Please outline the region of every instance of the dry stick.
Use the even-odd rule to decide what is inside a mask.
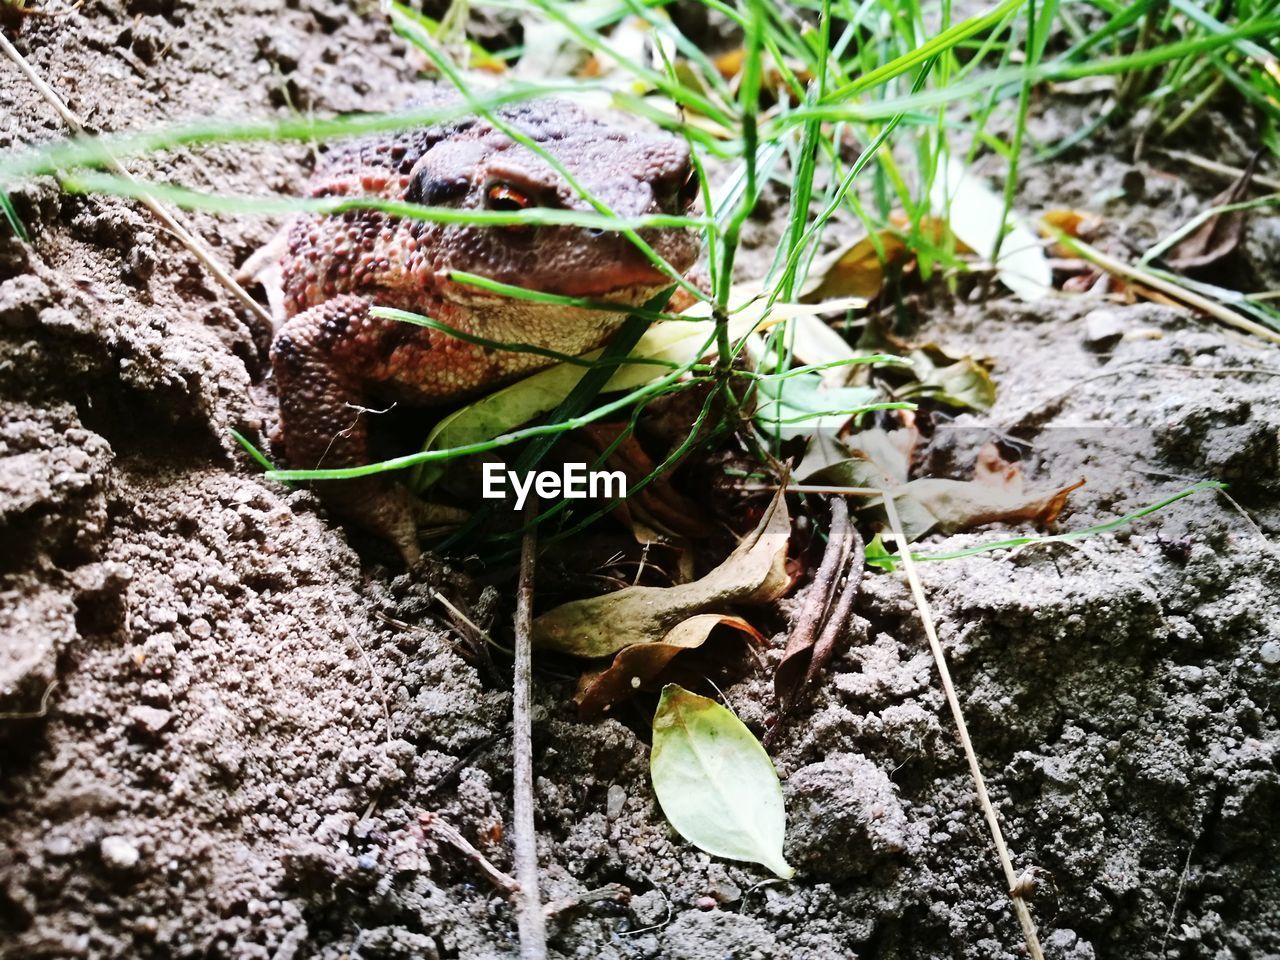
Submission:
[[[149,195],[143,194],[138,199],[213,276],[235,298],[269,328],[273,325],[271,315],[246,292],[222,266],[204,244],[189,232],[176,217]],[[0,48],[53,108],[72,131],[80,136],[86,134],[82,121],[50,86],[43,81],[4,34],[0,32]],[[113,157],[106,165],[124,178],[136,182],[134,177]]]
[[[609,901],[625,903],[631,899],[631,891],[622,884],[613,883],[575,895],[571,895],[554,902],[548,903],[544,908],[544,914],[549,918],[553,918],[568,911],[599,902]]]
[[[1033,960],[1044,960],[1034,922],[1024,900],[1017,891],[1018,882],[994,807],[991,803],[936,631],[931,610],[919,579],[892,495],[885,494],[884,503],[892,532],[897,543],[902,561],[939,673],[940,678],[974,782],[980,805],[987,820],[1028,950]]]
[[[831,502],[831,523],[826,549],[799,615],[788,639],[784,660],[788,659],[787,652],[813,651],[815,634],[826,619],[828,611],[835,600],[837,582],[845,568],[849,547],[849,516],[847,506],[842,499]],[[794,696],[798,695],[800,683],[796,690],[777,691],[780,709],[784,712],[791,706]]]
[[[766,748],[771,747],[781,734],[789,714],[799,703],[809,682],[809,672],[816,654],[815,635],[826,620],[835,601],[837,584],[847,565],[850,543],[850,529],[848,507],[841,498],[831,501],[831,523],[825,551],[787,641],[782,662],[774,678],[777,712],[776,721],[764,738]],[[802,653],[808,653],[809,662],[799,676],[792,676],[791,662]]]
[[[520,889],[519,883],[494,865],[454,827],[445,821],[436,813],[425,811],[419,814],[419,821],[424,831],[429,831],[439,839],[448,843],[475,863],[495,886],[510,896],[518,896]]]
[[[545,960],[547,955],[546,920],[540,899],[534,812],[531,723],[532,675],[532,613],[536,551],[536,524],[538,509],[537,501],[531,501],[525,512],[525,531],[522,544],[515,625],[515,649],[513,687],[513,733],[514,779],[513,820],[516,876],[522,888],[517,895],[517,915],[521,960]]]
[[[1190,846],[1179,880],[1164,933],[1160,955],[1161,960],[1167,956],[1167,948],[1172,926],[1180,906],[1185,882],[1187,878],[1197,839]]]
[[[1274,343],[1280,343],[1280,332],[1249,319],[1200,294],[1105,254],[1093,247],[1059,232],[1059,238],[1068,248],[1108,273],[1124,277],[1141,283],[1212,316],[1227,325]]]
[[[844,583],[839,597],[813,649],[813,655],[804,678],[804,686],[806,690],[813,686],[824,650],[832,651],[839,639],[839,635],[849,623],[854,603],[860,590],[865,561],[864,546],[856,528],[851,526],[848,535],[849,543],[847,561],[844,566]]]
[[[853,487],[832,485],[799,484],[789,483],[785,488],[788,492],[805,494],[843,496],[881,497],[884,492],[880,487]],[[734,486],[734,490],[748,492],[775,492],[783,488],[778,484],[754,483],[743,483]]]
[[[1214,161],[1189,152],[1159,147],[1153,147],[1155,151],[1213,173],[1232,179],[1239,179],[1244,173],[1243,169]],[[1252,179],[1252,183],[1257,186],[1272,190],[1280,191],[1280,181],[1257,174]]]

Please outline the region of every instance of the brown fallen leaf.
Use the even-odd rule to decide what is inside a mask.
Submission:
[[[883,489],[896,487],[907,482],[914,451],[919,439],[913,411],[902,411],[898,413],[904,426],[894,430],[871,428],[851,434],[816,433],[793,472],[801,482]]]
[[[791,528],[783,489],[779,490],[755,529],[743,539],[726,560],[699,580],[669,587],[632,586],[610,594],[566,603],[536,618],[533,624],[533,643],[539,647],[583,657],[605,657],[634,644],[658,641],[684,620],[701,613],[722,611],[730,605],[740,603],[766,603],[781,597],[791,585],[785,560]]]
[[[875,369],[877,377],[893,385],[895,399],[925,398],[954,407],[987,410],[994,404],[997,393],[996,386],[988,370],[989,359],[948,349],[935,341],[910,343],[893,336],[880,325],[869,325],[858,342],[859,349],[899,353],[907,356],[911,364],[877,365]]]
[[[1068,495],[1086,482],[1082,479],[1047,493],[1024,493],[994,487],[974,481],[925,478],[912,481],[901,488],[895,501],[909,538],[914,539],[934,530],[947,535],[990,523],[1028,520],[1042,524],[1053,523],[1064,508]],[[908,527],[904,500],[913,507],[913,530]]]
[[[766,640],[754,627],[741,618],[716,614],[700,614],[679,623],[659,641],[632,645],[619,651],[610,665],[603,670],[586,674],[581,678],[575,698],[582,720],[594,718],[612,706],[628,699],[638,691],[657,689],[670,680],[665,675],[672,660],[682,653],[702,647],[717,628],[726,627],[744,634],[758,646]]]
[[[974,467],[974,481],[982,485],[1005,489],[1016,487],[1020,492],[1022,480],[1022,468],[1020,462],[1006,460],[999,451],[999,447],[994,443],[987,443],[979,450]]]
[[[994,403],[996,398],[996,386],[986,368],[979,359],[969,355],[953,356],[936,343],[930,342],[911,352],[912,373],[920,382],[904,395],[926,397],[954,407],[988,410]]]
[[[904,482],[913,444],[914,426],[895,431],[871,430],[852,435],[845,443],[853,456],[800,479],[804,482],[892,490],[905,533],[911,541],[933,531],[951,534],[989,523],[1029,520],[1043,524],[1053,522],[1064,508],[1068,494],[1085,483],[1083,479],[1048,492],[1024,492],[1021,468],[1003,461],[994,443],[986,445],[980,453],[973,480],[922,478]],[[879,505],[878,497],[867,502],[867,508]]]
[[[835,298],[852,296],[870,300],[879,295],[884,279],[884,267],[904,261],[908,256],[908,250],[903,240],[892,230],[880,230],[874,236],[865,234],[856,240],[821,258],[809,271],[809,279],[802,291],[800,299],[804,302],[817,302]]]
[[[1059,230],[1071,237],[1088,241],[1095,236],[1103,221],[1099,215],[1085,211],[1063,208],[1046,211],[1042,216],[1043,226],[1041,232],[1042,236],[1052,239]]]
[[[1238,209],[1215,213],[1190,234],[1182,239],[1169,250],[1163,259],[1170,268],[1185,274],[1194,274],[1220,264],[1236,252],[1243,238],[1247,214],[1246,210]],[[1210,202],[1211,209],[1238,203],[1246,198],[1262,149],[1253,154],[1239,179]]]

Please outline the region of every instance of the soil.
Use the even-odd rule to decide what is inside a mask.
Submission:
[[[67,195],[43,179],[12,193],[32,240],[0,239],[0,890],[0,957],[473,958],[515,955],[513,910],[469,859],[423,838],[419,812],[433,810],[503,869],[510,869],[510,698],[502,678],[466,663],[433,595],[439,589],[501,626],[508,606],[437,563],[404,571],[352,546],[311,495],[262,480],[227,432],[260,430],[272,417],[261,330],[140,207],[123,200]],[[993,435],[1021,448],[1031,484],[1086,478],[1059,525],[1070,530],[1104,522],[1207,478],[1230,482],[1230,496],[1203,492],[1122,529],[1079,542],[921,565],[982,766],[1019,871],[1038,867],[1034,912],[1052,958],[1280,957],[1280,882],[1275,815],[1280,806],[1280,352],[1176,308],[1079,298],[1024,305],[982,286],[956,301],[922,300],[920,336],[990,356],[1001,397],[992,413],[939,422],[925,454],[928,473],[962,477]],[[545,671],[536,677],[535,757],[540,856],[548,902],[621,883],[632,897],[562,910],[550,923],[554,956],[640,958],[1022,957],[1020,934],[910,596],[900,576],[867,572],[858,609],[867,637],[838,656],[809,707],[785,727],[774,752],[788,802],[788,856],[801,870],[793,883],[699,853],[666,826],[648,786],[647,745],[619,721],[577,722],[567,680]],[[176,0],[89,0],[68,16],[21,18],[16,45],[95,131],[129,131],[173,119],[381,109],[401,104],[418,83],[410,56],[374,13],[327,0],[195,4]],[[1190,216],[1225,185],[1196,170],[1131,162],[1125,132],[1024,173],[1021,209],[1079,206],[1103,214],[1112,241],[1137,251]],[[130,161],[134,173],[227,192],[295,192],[313,160],[310,145],[235,144]],[[0,66],[0,149],[62,136],[61,121],[7,61]],[[188,214],[190,226],[233,266],[270,238],[278,223]],[[771,711],[771,686],[764,671],[725,690],[728,703],[760,734]],[[1254,219],[1243,262],[1276,287],[1280,219]],[[1084,107],[1068,99],[1037,111],[1038,136],[1077,128]],[[999,528],[926,541],[922,551],[948,550],[1001,535]],[[1243,162],[1248,125],[1235,125],[1217,160]],[[767,222],[746,239],[769,244]]]

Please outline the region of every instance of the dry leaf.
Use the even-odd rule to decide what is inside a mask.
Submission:
[[[1048,261],[1037,237],[1016,214],[1010,211],[1006,223],[1003,198],[993,191],[955,156],[950,156],[942,166],[931,191],[934,209],[946,212],[955,235],[980,255],[990,260],[999,245],[999,259],[994,265],[998,279],[1016,295],[1025,300],[1036,300],[1052,291],[1052,274]]]
[[[902,488],[896,502],[905,522],[906,516],[902,506],[904,498],[913,501],[932,521],[926,529],[908,530],[908,535],[912,540],[934,529],[946,535],[990,523],[1028,520],[1043,524],[1052,523],[1061,512],[1070,493],[1085,483],[1083,478],[1046,494],[1026,494],[998,488],[973,481],[924,478],[910,482]]]
[[[617,703],[627,700],[639,690],[651,690],[672,679],[665,675],[671,662],[677,655],[703,646],[716,628],[726,627],[746,635],[756,644],[763,644],[766,640],[755,628],[741,618],[716,614],[703,614],[689,618],[676,626],[657,642],[636,644],[618,652],[610,666],[602,671],[584,675],[575,698],[581,719],[591,719]]]
[[[969,355],[952,356],[936,343],[928,343],[910,353],[911,371],[920,384],[904,395],[914,396],[918,394],[951,406],[987,411],[996,401],[996,386],[987,370],[979,360]]]
[[[951,534],[989,523],[1030,520],[1041,524],[1054,522],[1065,505],[1068,494],[1086,482],[1082,479],[1047,493],[1024,493],[1021,468],[1003,461],[993,443],[980,452],[973,481],[924,477],[904,483],[915,436],[914,428],[894,431],[868,430],[850,437],[847,444],[854,456],[801,479],[806,482],[893,490],[904,530],[911,541],[933,531]],[[867,507],[880,505],[878,497],[868,502]]]
[[[909,253],[903,240],[891,230],[881,230],[876,235],[880,245],[880,251],[870,235],[865,235],[823,257],[812,265],[800,298],[804,302],[814,302],[832,298],[851,296],[869,300],[879,295],[884,279],[884,266],[896,264],[906,259]]]
[[[796,360],[802,364],[818,366],[845,361],[845,365],[829,367],[818,372],[822,381],[826,386],[837,387],[846,386],[859,373],[857,365],[847,362],[857,359],[860,355],[840,332],[816,316],[797,316],[790,321],[788,329],[789,345]]]
[[[1246,210],[1238,209],[1213,214],[1194,231],[1174,245],[1163,258],[1168,266],[1182,273],[1193,274],[1218,265],[1235,254],[1243,238],[1247,214]],[[1241,202],[1247,196],[1261,151],[1257,151],[1252,157],[1239,178],[1226,190],[1211,201],[1211,209]]]
[[[1056,209],[1045,212],[1042,216],[1044,227],[1041,231],[1042,236],[1053,238],[1059,230],[1072,238],[1089,240],[1094,236],[1102,223],[1102,218],[1092,213],[1071,209]]]
[[[974,481],[980,484],[1009,490],[1015,488],[1021,492],[1022,477],[1021,464],[1004,459],[995,443],[987,443],[978,453],[974,470]]]
[[[786,551],[791,527],[784,494],[780,489],[756,527],[719,566],[697,581],[663,588],[636,585],[607,595],[570,602],[539,616],[533,623],[533,643],[541,648],[586,657],[605,657],[633,644],[657,642],[681,622],[697,614],[717,611],[736,603],[767,603],[783,595],[792,583],[786,569]]]

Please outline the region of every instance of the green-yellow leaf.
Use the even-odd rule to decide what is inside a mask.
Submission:
[[[485,442],[515,429],[553,410],[585,375],[586,367],[558,363],[475,401],[441,420],[428,437],[423,450],[439,450]],[[684,312],[685,320],[660,323],[650,327],[630,354],[636,362],[620,365],[603,389],[604,393],[634,390],[670,372],[672,368],[714,355],[714,325],[707,305],[699,302]],[[840,300],[816,304],[775,303],[766,317],[766,301],[753,288],[739,287],[732,292],[730,302],[740,304],[732,311],[727,330],[732,341],[792,317],[854,308],[860,301]],[[420,465],[410,483],[419,493],[436,483],[446,470],[439,462]],[[585,355],[588,360],[599,356],[600,350]]]
[[[785,814],[782,791],[770,758],[748,728],[729,710],[710,699],[698,696],[673,683],[663,689],[654,719],[651,773],[655,792],[664,814],[680,836],[711,855],[761,864],[786,880],[796,872],[784,859]]]

